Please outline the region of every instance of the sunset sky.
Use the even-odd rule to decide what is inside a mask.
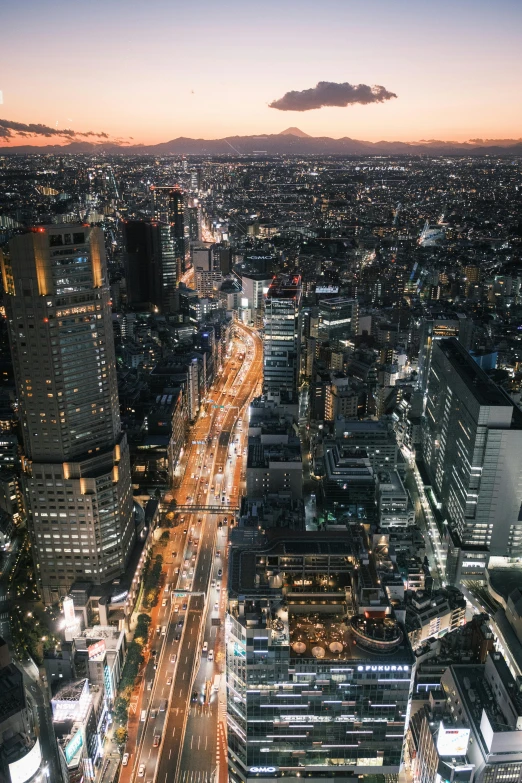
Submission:
[[[0,69],[1,119],[89,131],[105,131],[113,137],[133,137],[133,143],[154,143],[182,136],[205,138],[279,132],[293,125],[312,135],[378,140],[522,138],[522,2],[518,0],[284,0],[221,0],[86,0],[19,0],[1,3],[2,56]],[[399,97],[382,103],[296,112],[268,108],[268,104],[290,91],[314,87],[319,80],[383,86]],[[62,140],[45,138],[35,143],[50,144]],[[27,143],[27,138],[9,142]]]

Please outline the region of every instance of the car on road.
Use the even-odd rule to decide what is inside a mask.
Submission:
[[[208,650],[208,643],[206,640],[203,645],[202,652],[204,655]]]
[[[182,610],[185,611],[187,610],[187,604],[185,601],[182,605]]]
[[[127,766],[127,765],[129,761],[130,754],[127,752],[123,754],[122,761],[122,766]]]
[[[179,606],[177,603],[174,607],[174,611],[175,613],[179,612]]]
[[[223,572],[221,568],[219,568],[217,572],[218,577],[221,577]]]
[[[145,771],[145,764],[140,764],[138,771],[138,777],[144,777]]]
[[[211,662],[214,660],[214,652],[213,650],[209,650],[208,655],[208,661]]]
[[[174,652],[170,657],[170,661],[171,663],[175,663],[177,658],[176,654]]]
[[[180,633],[177,633],[175,637],[175,641],[179,641],[180,639]]]
[[[167,599],[163,599],[162,602],[162,607],[165,607],[167,604]]]
[[[153,747],[158,747],[160,742],[160,736],[159,734],[155,734],[153,740]]]
[[[197,691],[193,691],[191,699],[192,702],[196,702],[197,701],[198,695]]]
[[[170,686],[172,683],[172,676],[170,673],[167,678],[166,684]]]
[[[220,550],[216,550],[215,554],[216,558],[218,558],[222,555],[221,554]]]
[[[219,609],[219,603],[217,602],[215,602],[214,606],[214,610],[216,613]]]

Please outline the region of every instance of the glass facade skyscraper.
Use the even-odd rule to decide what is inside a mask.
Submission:
[[[265,303],[264,326],[264,391],[269,394],[276,394],[282,391],[295,395],[298,390],[300,345],[300,308],[302,292],[301,279],[299,275],[282,275],[274,277],[268,290]]]
[[[425,412],[423,422],[423,456],[440,511],[437,516],[440,522],[439,538],[440,546],[446,557],[446,573],[449,581],[456,584],[465,576],[483,572],[490,556],[517,558],[522,554],[522,413],[505,392],[493,383],[455,337],[434,341],[428,377]]]
[[[24,487],[37,574],[45,602],[51,603],[67,593],[74,581],[107,582],[123,573],[131,552],[135,536],[128,446],[120,422],[110,299],[102,231],[98,228],[67,224],[39,228],[11,239],[8,256],[1,258],[10,341],[23,436]]]

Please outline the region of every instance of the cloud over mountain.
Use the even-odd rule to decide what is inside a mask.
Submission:
[[[107,140],[110,136],[104,132],[95,132],[91,131],[85,132],[80,132],[69,129],[61,129],[55,128],[39,123],[29,123],[29,124],[0,119],[0,138],[11,139],[17,136],[27,137],[34,136],[52,137],[56,136],[71,139],[94,137]]]
[[[395,93],[388,91],[385,87],[378,85],[371,86],[363,84],[353,85],[347,82],[340,83],[321,81],[315,87],[300,91],[289,91],[281,98],[270,103],[268,107],[284,111],[297,111],[302,112],[325,107],[344,107],[355,104],[381,103],[397,97]]]

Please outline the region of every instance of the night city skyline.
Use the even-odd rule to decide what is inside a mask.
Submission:
[[[3,70],[0,76],[0,783],[522,783],[522,148],[521,59],[522,6],[514,0],[417,0],[268,0],[264,3],[95,0],[87,3],[22,1],[0,10]]]

